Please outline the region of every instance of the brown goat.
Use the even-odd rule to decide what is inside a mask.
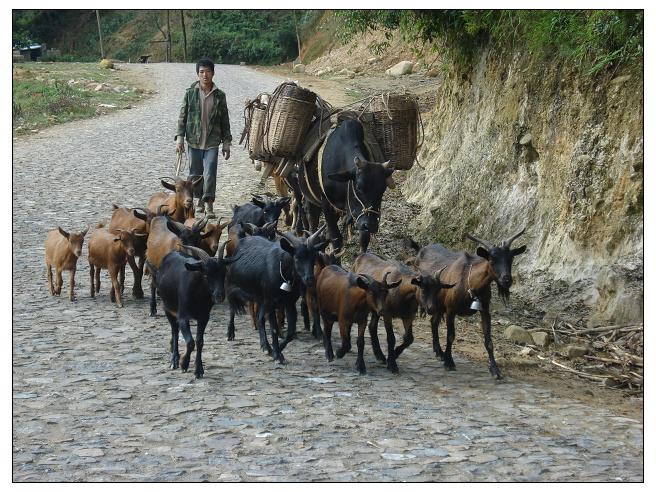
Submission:
[[[75,298],[74,292],[76,265],[81,254],[84,238],[89,228],[85,228],[83,231],[70,233],[59,227],[55,230],[49,231],[45,241],[45,258],[48,287],[51,295],[60,295],[63,284],[62,271],[67,269],[70,273],[69,300],[74,302]],[[55,267],[56,277],[56,283],[53,287],[52,268]]]
[[[143,275],[143,271],[146,254],[147,240],[151,220],[155,215],[149,211],[141,208],[127,208],[112,204],[113,208],[113,212],[109,223],[107,227],[108,231],[113,234],[118,234],[120,230],[126,230],[138,232],[140,236],[135,236],[134,243],[134,248],[135,252],[134,256],[128,256],[127,260],[133,272],[134,278],[134,283],[132,291],[133,295],[136,299],[140,299],[144,297],[141,283]],[[123,284],[124,274],[122,271],[121,276],[121,284]],[[138,262],[134,258],[138,256]]]
[[[103,268],[107,269],[110,276],[112,287],[110,291],[110,297],[113,303],[115,301],[118,307],[123,307],[121,294],[122,286],[119,279],[129,256],[134,256],[135,252],[134,243],[136,238],[145,236],[133,230],[129,231],[118,229],[117,235],[110,232],[100,224],[91,234],[88,247],[89,251],[88,257],[91,283],[90,290],[92,299],[100,288],[100,273]]]
[[[354,322],[358,324],[358,333],[357,344],[358,352],[356,364],[356,369],[362,374],[367,373],[363,357],[364,341],[364,335],[367,323],[367,317],[370,311],[379,313],[384,309],[385,299],[389,290],[398,286],[402,281],[387,283],[387,274],[381,283],[367,275],[357,275],[335,265],[329,265],[322,269],[316,281],[317,296],[319,311],[324,323],[323,337],[326,357],[331,362],[334,358],[331,340],[332,325],[338,321],[340,331],[341,345],[336,354],[338,359],[342,357],[351,349],[350,329]]]
[[[195,216],[193,204],[193,187],[202,185],[203,175],[195,179],[183,179],[179,177],[173,178],[165,178],[161,179],[162,186],[169,190],[173,191],[173,193],[163,192],[158,192],[151,196],[147,206],[152,213],[157,213],[159,206],[163,206],[167,214],[173,218],[176,222],[183,222],[187,219]],[[166,179],[173,180],[173,183],[167,182]]]
[[[387,360],[381,351],[377,331],[380,315],[372,311],[369,327],[373,351],[377,359],[387,363],[387,368],[393,372],[399,372],[396,360],[400,355],[414,340],[412,329],[419,305],[423,307],[429,314],[433,314],[435,300],[440,290],[452,288],[454,284],[444,284],[440,282],[440,275],[441,271],[428,275],[417,273],[407,266],[397,261],[385,259],[372,253],[363,253],[358,256],[353,265],[353,272],[357,274],[366,274],[381,282],[385,276],[389,275],[390,280],[401,282],[399,286],[389,291],[382,312],[387,336],[388,348],[388,355]],[[393,318],[401,318],[404,328],[403,343],[395,348],[395,336],[392,322]]]
[[[204,236],[199,244],[200,248],[210,255],[210,257],[215,257],[218,250],[222,233],[225,228],[231,225],[230,221],[222,223],[223,218],[222,216],[216,224],[207,222],[203,231]],[[190,218],[185,220],[184,225],[191,228],[196,222],[196,218]]]
[[[512,282],[511,266],[514,257],[525,252],[526,246],[510,250],[511,243],[524,233],[524,229],[508,239],[503,240],[499,246],[467,234],[466,237],[480,244],[476,251],[477,257],[464,252],[454,252],[438,244],[431,244],[419,250],[414,264],[425,274],[431,274],[439,269],[443,269],[442,278],[447,282],[456,284],[453,289],[441,290],[438,295],[434,313],[431,319],[434,352],[444,361],[445,370],[455,370],[455,364],[452,357],[451,351],[455,335],[455,316],[470,316],[480,311],[484,342],[488,355],[490,372],[498,379],[503,379],[494,357],[491,330],[490,304],[491,296],[491,282],[496,282],[500,296],[506,302]],[[438,330],[440,321],[446,313],[447,327],[447,343],[444,353],[440,347]],[[481,303],[478,309],[472,304],[476,299]]]

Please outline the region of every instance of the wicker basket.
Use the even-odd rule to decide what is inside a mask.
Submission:
[[[263,160],[267,161],[267,155],[264,150],[263,139],[263,133],[266,122],[266,117],[267,111],[266,107],[262,108],[261,107],[253,106],[251,113],[249,130],[248,135],[248,147],[249,157],[253,160]]]
[[[422,143],[418,141],[421,133],[422,141],[423,135],[421,128],[420,116],[416,99],[412,95],[400,94],[382,94],[370,98],[368,110],[372,115],[374,135],[384,154],[386,160],[390,161],[396,169],[408,170],[412,167],[415,161],[417,150]]]
[[[299,152],[303,140],[312,120],[315,110],[316,94],[300,87],[293,83],[283,83],[276,90],[272,96],[267,115],[264,143],[264,151],[276,157],[295,157]]]

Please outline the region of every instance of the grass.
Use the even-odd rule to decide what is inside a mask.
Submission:
[[[136,88],[116,71],[101,69],[97,63],[14,63],[13,68],[12,109],[12,127],[14,135],[20,135],[43,129],[57,124],[79,119],[87,118],[123,108],[144,98],[141,88]],[[95,85],[107,84],[109,90],[95,91]],[[119,92],[114,91],[114,87],[124,87],[123,91]],[[114,106],[115,108],[99,106],[100,104]]]

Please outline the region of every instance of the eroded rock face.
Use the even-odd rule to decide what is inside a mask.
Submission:
[[[485,50],[470,74],[452,73],[438,89],[436,108],[426,122],[426,140],[418,157],[424,169],[416,165],[410,172],[402,190],[406,198],[423,209],[412,224],[417,237],[474,252],[474,245],[461,239],[465,231],[497,242],[527,225],[527,232],[516,244],[527,244],[529,252],[516,258],[513,268],[515,280],[512,290],[543,311],[582,312],[589,324],[634,322],[642,320],[643,288],[643,95],[643,80],[636,75],[619,79],[581,77],[568,68],[539,65],[524,57],[502,58]]]

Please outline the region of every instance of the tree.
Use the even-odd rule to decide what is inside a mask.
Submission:
[[[187,42],[185,24],[184,15],[184,11],[180,9],[180,16],[182,29],[183,45],[183,60],[186,64],[187,60]]]
[[[101,58],[104,59],[105,57],[102,40],[101,24],[100,21],[99,10],[95,9],[96,14],[98,27],[99,39],[100,44]]]

